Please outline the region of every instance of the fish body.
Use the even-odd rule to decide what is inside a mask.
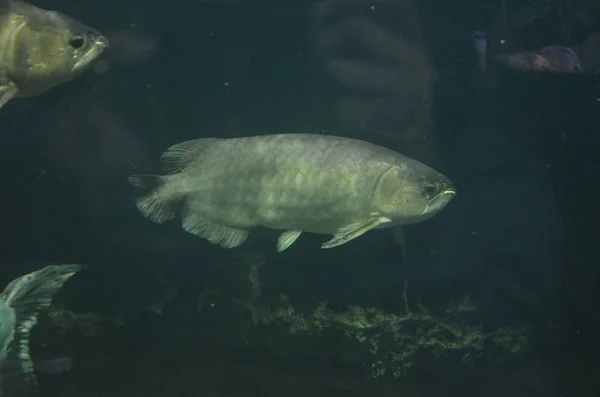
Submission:
[[[30,330],[35,326],[39,312],[50,305],[53,298],[68,279],[82,269],[81,265],[52,265],[13,280],[0,294],[0,370],[4,374],[19,373],[18,382],[9,382],[13,379],[9,377],[0,377],[0,396],[30,395],[36,387],[37,380],[34,371],[34,365],[30,355],[29,346]],[[12,368],[7,368],[9,363]],[[13,387],[19,387],[18,391]]]
[[[98,31],[85,25],[74,19],[55,11],[45,10],[22,1],[12,0],[0,0],[0,108],[10,100],[17,97],[29,97],[39,95],[58,85],[70,81],[88,69],[98,57],[108,46],[108,40]]]
[[[508,54],[499,54],[492,57],[497,61],[501,62],[511,69],[527,71],[549,72],[558,73],[567,73],[571,74],[582,73],[582,67],[580,59],[576,52],[572,49],[568,47],[557,45],[551,45],[532,52],[519,52]]]
[[[372,229],[419,222],[435,215],[448,203],[455,193],[452,182],[448,178],[424,164],[386,148],[355,139],[312,134],[280,134],[228,139],[206,138],[184,142],[170,147],[161,157],[166,176],[133,175],[128,179],[134,186],[152,189],[149,194],[137,200],[137,207],[142,214],[157,223],[173,219],[180,208],[183,227],[186,231],[230,249],[239,245],[247,238],[249,229],[259,226],[286,231],[280,236],[277,247],[279,251],[286,249],[304,232],[334,235],[333,239],[323,244],[323,248],[335,247],[355,238]]]

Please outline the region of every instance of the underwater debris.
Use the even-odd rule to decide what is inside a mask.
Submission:
[[[164,281],[163,284],[164,284],[162,290],[164,291],[159,295],[158,299],[148,306],[148,310],[159,316],[163,314],[165,306],[170,303],[179,292],[178,284],[174,281]]]
[[[120,319],[110,320],[92,313],[75,313],[66,309],[64,306],[57,306],[52,308],[48,311],[47,315],[53,325],[59,328],[62,335],[70,331],[75,330],[77,333],[91,338],[96,336],[100,328],[105,325],[122,326],[124,322]]]
[[[461,320],[459,314],[476,310],[468,295],[448,308],[442,315],[434,316],[423,305],[417,304],[415,310],[410,310],[406,283],[403,294],[405,313],[401,315],[387,312],[377,307],[364,308],[356,305],[350,305],[342,312],[331,309],[326,302],[320,302],[309,314],[296,311],[287,295],[281,293],[278,301],[273,305],[260,304],[257,299],[260,295],[260,282],[257,266],[251,266],[251,260],[249,264],[249,281],[253,286],[253,300],[249,301],[227,296],[219,292],[207,290],[198,298],[200,312],[209,297],[226,299],[250,314],[250,327],[269,326],[275,327],[286,326],[291,335],[306,335],[317,336],[327,329],[343,333],[348,338],[365,347],[370,357],[365,363],[374,378],[385,376],[404,377],[414,365],[417,358],[423,355],[428,355],[437,360],[450,357],[458,357],[463,363],[472,364],[484,354],[484,348],[492,344],[506,353],[521,353],[532,340],[527,327],[504,328],[491,332],[484,332],[481,326],[470,325]]]
[[[260,262],[252,261],[249,265],[249,280],[252,290],[252,300],[256,300],[260,298],[262,293],[261,288],[259,273],[259,268],[264,262]]]
[[[495,345],[511,353],[519,353],[529,344],[533,337],[531,331],[528,327],[520,326],[522,327],[502,328],[490,334],[490,338]]]

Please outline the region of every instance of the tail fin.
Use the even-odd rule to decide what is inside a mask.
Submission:
[[[14,318],[14,330],[12,330],[12,337],[7,340],[13,342],[11,346],[0,346],[3,350],[8,348],[4,361],[18,364],[17,371],[24,375],[19,378],[20,384],[2,385],[15,387],[9,392],[5,390],[8,395],[31,396],[36,392],[37,380],[34,371],[34,365],[30,356],[29,343],[31,329],[35,326],[39,312],[50,305],[54,297],[68,279],[82,269],[82,265],[52,265],[35,272],[25,275],[12,281],[0,295],[0,304],[5,312]]]
[[[128,178],[130,184],[138,189],[150,190],[150,193],[140,198],[136,199],[136,206],[142,215],[157,223],[162,223],[165,221],[174,219],[177,208],[177,199],[171,195],[162,194],[162,188],[166,182],[166,177],[155,175],[131,175]]]

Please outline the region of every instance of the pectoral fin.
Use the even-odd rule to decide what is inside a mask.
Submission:
[[[0,85],[0,108],[1,108],[9,101],[15,97],[16,97],[19,91],[17,87],[12,82],[8,82],[8,83],[4,85]]]
[[[281,234],[278,240],[277,247],[277,251],[280,252],[284,251],[286,249],[294,243],[302,233],[301,231],[294,230],[290,230]]]
[[[372,217],[365,221],[355,223],[342,227],[335,233],[333,238],[322,245],[322,248],[332,248],[343,244],[362,235],[368,231],[378,227],[379,225],[391,222],[390,218],[382,217]]]

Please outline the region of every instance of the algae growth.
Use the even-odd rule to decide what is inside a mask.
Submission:
[[[384,376],[401,377],[406,375],[419,364],[427,361],[444,359],[471,365],[490,350],[495,354],[516,354],[528,348],[532,338],[531,331],[524,327],[503,328],[492,331],[484,331],[481,326],[466,323],[464,314],[477,311],[468,296],[448,307],[443,313],[432,314],[422,304],[409,304],[408,285],[404,286],[399,313],[389,312],[377,307],[362,307],[358,305],[348,305],[342,310],[335,310],[325,301],[316,304],[312,309],[298,310],[288,296],[282,292],[274,301],[266,298],[261,285],[261,267],[267,263],[263,255],[245,254],[237,257],[229,256],[216,266],[210,279],[205,283],[203,292],[197,296],[197,309],[200,314],[207,307],[215,307],[215,298],[220,298],[232,303],[236,310],[226,315],[237,317],[249,326],[248,331],[242,326],[243,333],[259,327],[284,330],[284,335],[312,337],[315,342],[327,332],[329,336],[338,334],[355,343],[358,360],[363,362],[368,372],[375,378]],[[124,320],[107,319],[92,313],[74,313],[61,306],[56,306],[49,310],[48,315],[51,324],[60,328],[61,333],[72,331],[88,337],[95,337],[101,328],[108,326],[121,326]],[[158,316],[162,315],[167,305],[181,294],[178,280],[160,275],[160,291],[156,291],[154,302],[147,302],[146,310]]]
[[[333,311],[326,302],[319,303],[311,312],[305,313],[297,311],[290,300],[285,294],[281,294],[278,301],[272,305],[267,305],[260,301],[261,291],[259,268],[265,262],[255,256],[246,257],[252,299],[247,300],[225,295],[219,291],[208,289],[198,297],[198,310],[201,311],[210,297],[218,297],[227,299],[250,314],[251,324],[255,328],[259,326],[286,327],[291,335],[319,335],[325,330],[336,330],[358,344],[366,347],[371,358],[366,361],[374,378],[388,375],[399,377],[405,376],[421,355],[429,355],[435,359],[458,355],[463,362],[472,363],[483,355],[485,347],[495,347],[506,353],[517,353],[523,351],[530,343],[532,337],[528,328],[524,327],[503,328],[490,332],[484,332],[481,326],[470,325],[460,320],[460,314],[476,311],[468,296],[448,307],[443,315],[433,316],[423,305],[417,304],[415,309],[411,310],[408,299],[408,287],[405,283],[403,292],[404,312],[400,314],[390,313],[376,307],[362,307],[350,304],[345,311]]]
[[[118,326],[123,326],[123,320],[119,319],[110,320],[93,313],[76,313],[67,309],[63,306],[52,306],[47,313],[47,317],[49,318],[52,325],[58,328],[62,334],[69,332],[73,332],[91,338],[97,336],[97,335],[101,328],[107,325]]]

